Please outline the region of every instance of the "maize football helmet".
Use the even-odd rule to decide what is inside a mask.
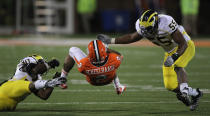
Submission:
[[[155,36],[153,35],[157,32],[158,24],[158,13],[156,11],[150,10],[148,10],[144,12],[143,13],[140,18],[140,20],[139,18],[141,32],[143,36],[150,37]]]
[[[100,65],[104,63],[106,61],[107,57],[107,48],[104,43],[100,40],[95,40],[91,41],[88,45],[88,50],[87,48],[88,54],[88,56],[92,64],[96,65]]]
[[[28,57],[31,57],[36,60],[37,64],[39,62],[44,62],[44,61],[43,57],[39,55],[34,54]]]

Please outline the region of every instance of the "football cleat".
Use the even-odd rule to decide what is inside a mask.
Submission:
[[[63,83],[58,86],[62,89],[66,89],[68,87],[66,83],[67,81],[66,77],[61,78],[64,80],[62,81]]]
[[[64,84],[60,84],[59,87],[62,89],[67,89],[68,87],[66,83],[62,83]]]
[[[180,93],[177,93],[176,95],[178,100],[182,101],[186,106],[190,106],[191,102],[191,100],[189,96],[187,94],[183,93],[184,94]]]
[[[126,86],[120,85],[122,86],[117,87],[116,90],[117,94],[120,95],[126,90]]]
[[[198,89],[200,88],[198,88],[195,90],[199,93],[198,94],[197,96],[192,96],[192,102],[190,106],[190,110],[192,111],[196,110],[197,106],[198,108],[199,99],[203,96],[203,92]]]

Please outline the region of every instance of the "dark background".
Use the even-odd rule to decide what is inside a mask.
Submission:
[[[139,6],[135,4],[135,0],[97,0],[97,9],[90,21],[91,29],[91,33],[98,33],[102,32],[113,33],[127,33],[135,31],[135,22],[139,17],[141,13],[144,9],[150,9],[148,8],[154,9],[160,12],[164,11],[164,13],[171,15],[177,22],[178,24],[182,24],[182,17],[180,7],[180,0],[159,0],[163,3],[160,7],[160,9],[157,9],[153,6],[149,4],[144,8],[140,8]],[[34,0],[22,0],[22,4],[21,11],[22,14],[21,19],[22,30],[16,30],[16,22],[15,17],[17,16],[16,11],[16,0],[1,0],[0,3],[0,35],[4,34],[4,29],[8,28],[12,29],[12,33],[16,33],[14,32],[18,31],[22,32],[18,34],[36,33],[35,32],[33,28],[35,26],[34,21]],[[208,18],[209,16],[210,18],[210,13],[208,13],[210,2],[209,0],[200,0],[199,14],[197,23],[198,33],[200,35],[209,35],[209,30],[210,24]],[[83,33],[84,31],[82,28],[81,18],[79,14],[78,14],[76,10],[76,6],[77,0],[75,0],[75,18],[74,16],[75,22],[75,33]],[[121,14],[123,16],[124,20],[123,26],[116,26],[113,20],[107,19],[107,17],[111,18],[110,17],[117,14]],[[61,10],[59,14],[60,20],[60,26],[65,25],[65,18],[64,16],[65,12]],[[141,0],[139,1],[143,1],[145,0]],[[109,20],[111,21],[106,21]]]

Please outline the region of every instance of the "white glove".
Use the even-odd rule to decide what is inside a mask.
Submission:
[[[54,87],[62,84],[66,82],[67,80],[67,79],[63,77],[59,77],[48,81],[45,86],[48,87]]]
[[[40,89],[44,88],[46,86],[47,80],[38,80],[34,82],[35,87],[37,90]]]
[[[172,56],[168,56],[165,62],[164,61],[164,66],[169,67],[173,65],[174,64],[174,60],[173,60]]]

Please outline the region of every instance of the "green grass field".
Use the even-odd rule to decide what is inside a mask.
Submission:
[[[121,52],[124,56],[124,60],[118,71],[118,75],[122,84],[127,85],[127,91],[122,95],[118,96],[115,91],[112,84],[100,87],[92,86],[85,81],[85,77],[77,71],[76,66],[71,72],[68,77],[68,89],[62,91],[60,88],[56,88],[50,98],[46,101],[41,100],[33,95],[31,95],[18,105],[15,112],[0,112],[0,116],[5,116],[9,115],[14,116],[64,116],[117,116],[210,116],[210,52],[210,48],[196,48],[196,55],[185,70],[188,72],[189,86],[201,88],[204,92],[204,96],[200,101],[200,105],[197,111],[190,111],[188,107],[187,107],[176,99],[175,93],[165,90],[163,83],[161,66],[163,62],[163,57],[164,53],[162,49],[157,47],[146,47],[112,46],[110,47]],[[61,63],[60,67],[48,72],[48,74],[43,76],[49,79],[56,71],[60,71],[62,67],[63,61],[68,52],[69,47],[51,46],[38,46],[34,47],[28,46],[0,46],[0,81],[11,77],[15,70],[17,63],[24,57],[31,54],[36,53],[41,55],[48,60],[55,56]],[[80,47],[84,50],[85,50],[85,47]]]

